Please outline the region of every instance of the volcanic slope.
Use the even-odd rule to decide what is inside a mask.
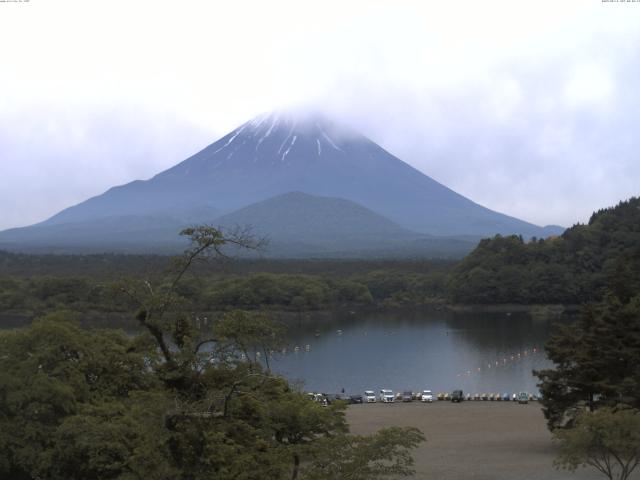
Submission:
[[[52,245],[78,245],[84,242],[95,246],[93,236],[109,244],[113,232],[117,232],[116,244],[150,245],[147,236],[139,234],[134,227],[131,238],[127,238],[128,226],[141,222],[155,225],[158,236],[165,230],[173,232],[175,226],[196,223],[214,223],[218,217],[277,196],[295,192],[350,201],[381,216],[407,230],[427,235],[484,237],[498,234],[518,234],[543,237],[562,232],[561,227],[540,227],[485,208],[460,195],[403,162],[361,134],[319,114],[301,114],[284,111],[261,115],[239,127],[193,156],[147,180],[139,180],[109,189],[104,193],[64,210],[36,226],[0,232],[0,247],[7,244],[28,247],[35,242],[41,247]],[[90,227],[93,234],[70,237]],[[166,243],[169,239],[155,236],[154,242]]]
[[[403,162],[364,136],[319,114],[297,114],[286,111],[262,115],[246,123],[186,160],[146,181],[136,181],[110,189],[105,193],[62,211],[45,222],[49,224],[91,219],[98,217],[147,213],[176,213],[211,207],[226,213],[273,196],[296,191],[310,194],[351,200],[384,216],[406,228],[436,235],[472,235],[517,234],[542,236],[548,233],[558,233],[556,228],[543,228],[485,208],[460,195]]]

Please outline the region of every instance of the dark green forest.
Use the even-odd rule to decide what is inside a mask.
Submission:
[[[314,261],[279,261],[220,263],[213,265],[196,265],[180,286],[182,292],[190,295],[195,308],[202,311],[215,311],[233,308],[254,309],[263,308],[294,311],[307,311],[338,308],[347,305],[369,306],[378,304],[427,303],[444,301],[447,272],[453,263],[446,261],[422,261],[376,261],[348,262]],[[0,277],[0,311],[30,314],[40,314],[61,308],[82,312],[123,312],[129,307],[114,297],[109,285],[120,278],[161,278],[168,261],[166,257],[132,257],[132,264],[126,264],[127,256],[66,256],[62,257],[17,255],[2,253],[3,268]],[[57,269],[64,273],[56,274]]]
[[[460,262],[445,260],[240,260],[233,262],[222,260],[194,265],[180,285],[181,292],[190,296],[195,309],[202,311],[221,311],[235,308],[304,311],[332,309],[348,306],[366,307],[435,304],[580,304],[601,299],[606,287],[637,292],[640,281],[640,199],[633,198],[614,207],[595,212],[587,224],[574,225],[558,237],[526,241],[520,236],[499,236],[481,241],[475,250]],[[0,252],[0,311],[35,316],[62,308],[80,312],[125,312],[131,307],[113,296],[109,286],[113,281],[124,278],[160,279],[166,269],[167,257],[136,255],[29,255]]]
[[[576,225],[566,230],[561,236],[547,239],[533,239],[527,243],[519,236],[498,237],[482,240],[476,249],[451,270],[447,286],[447,296],[450,302],[468,304],[493,304],[506,303],[529,304],[579,304],[602,299],[607,287],[612,287],[619,291],[637,292],[640,286],[640,198],[633,198],[614,207],[600,210],[594,213],[586,225]]]

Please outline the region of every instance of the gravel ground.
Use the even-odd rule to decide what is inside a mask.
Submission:
[[[493,480],[577,480],[604,479],[603,475],[589,469],[580,469],[575,473],[556,470],[553,466],[555,451],[539,404],[535,402],[524,405],[509,402],[473,401],[456,404],[446,401],[437,401],[432,404],[424,404],[415,401],[410,403],[352,405],[347,409],[347,417],[352,433],[367,434],[388,426],[415,426],[423,431],[428,440],[415,451],[415,479],[454,480],[462,479]]]

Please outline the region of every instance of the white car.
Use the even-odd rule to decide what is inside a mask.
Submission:
[[[376,401],[376,397],[374,391],[372,391],[368,390],[364,392],[364,398],[366,403],[375,403]]]
[[[434,399],[433,394],[431,390],[423,390],[419,399],[423,402],[429,403],[433,402]]]
[[[395,399],[395,398],[394,394],[392,390],[382,389],[379,396],[381,402],[386,403],[393,403]]]

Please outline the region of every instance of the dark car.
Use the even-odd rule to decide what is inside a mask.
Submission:
[[[360,404],[364,403],[364,400],[362,395],[356,394],[357,395],[353,395],[349,396],[348,401],[348,403],[353,404]]]
[[[402,394],[402,402],[412,402],[413,398],[413,395],[411,391],[404,391]]]
[[[451,395],[451,397],[450,397],[452,402],[462,402],[464,399],[464,395],[462,390],[454,390]]]

